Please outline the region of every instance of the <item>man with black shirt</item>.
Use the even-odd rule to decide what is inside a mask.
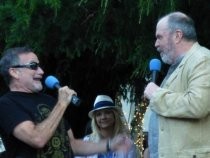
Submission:
[[[74,138],[70,125],[65,120],[63,115],[70,102],[73,95],[77,95],[75,91],[66,86],[59,88],[58,93],[58,98],[57,100],[52,97],[40,92],[43,87],[41,82],[44,72],[39,65],[39,61],[37,56],[31,49],[24,47],[18,47],[14,48],[11,48],[5,51],[0,61],[0,71],[9,87],[10,91],[0,98],[0,129],[7,153],[9,158],[72,158],[73,154],[78,155],[83,155],[106,152],[108,150],[116,150],[122,146],[129,147],[129,139],[123,136],[118,136],[111,140],[112,141],[105,140],[98,143],[91,143],[80,140]]]

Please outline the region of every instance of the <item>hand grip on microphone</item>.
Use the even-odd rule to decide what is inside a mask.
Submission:
[[[48,76],[45,80],[45,84],[48,88],[53,89],[57,88],[58,89],[61,87],[59,82],[57,78],[53,76]],[[75,105],[75,106],[79,106],[81,102],[81,100],[75,95],[73,95],[71,101],[71,103]]]

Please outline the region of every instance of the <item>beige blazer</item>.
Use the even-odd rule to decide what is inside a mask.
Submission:
[[[149,107],[158,114],[159,126],[159,158],[210,158],[210,52],[207,48],[202,47],[196,42],[191,49],[186,54],[181,62],[162,87],[155,93],[150,101]]]

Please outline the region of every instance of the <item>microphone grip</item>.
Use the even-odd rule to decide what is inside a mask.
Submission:
[[[81,102],[80,98],[79,98],[75,95],[73,95],[71,101],[72,104],[76,106],[79,106]],[[58,84],[55,84],[54,87],[58,89],[62,87]]]
[[[158,74],[158,71],[152,71],[151,77],[151,81],[155,83],[156,83],[157,78]]]
[[[61,88],[61,86],[57,83],[53,86],[57,89]]]
[[[72,104],[76,106],[79,106],[81,102],[80,98],[79,98],[75,95],[73,95],[71,101]]]

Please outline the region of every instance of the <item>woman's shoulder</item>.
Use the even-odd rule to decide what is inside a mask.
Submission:
[[[84,136],[83,140],[88,141],[90,140],[90,134],[85,136]]]
[[[86,141],[98,142],[96,141],[98,140],[95,134],[91,133],[92,134],[89,134],[85,136],[84,136],[83,140]]]

